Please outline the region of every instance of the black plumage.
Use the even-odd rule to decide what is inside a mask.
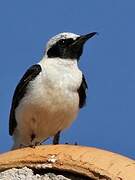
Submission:
[[[79,108],[81,108],[85,105],[86,101],[86,92],[88,88],[84,75],[82,75],[82,82],[78,90],[79,98]]]
[[[13,96],[11,108],[10,112],[9,123],[9,134],[12,135],[17,125],[15,114],[15,110],[17,106],[18,106],[20,101],[24,96],[26,92],[27,88],[29,82],[35,79],[35,78],[41,71],[42,70],[40,65],[38,64],[34,65],[32,65],[25,73],[18,84],[16,88]]]

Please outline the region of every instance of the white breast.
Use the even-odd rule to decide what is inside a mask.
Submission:
[[[59,59],[48,59],[50,60],[45,60],[40,62],[41,68],[42,66],[42,71],[39,75],[34,81],[30,83],[29,90],[30,95],[31,93],[32,99],[30,100],[35,101],[39,100],[39,104],[41,101],[41,106],[43,102],[43,104],[48,102],[49,103],[48,101],[64,101],[65,103],[66,99],[64,98],[69,98],[76,94],[78,89],[80,86],[82,79],[82,74],[80,70],[78,69],[77,62],[75,61],[71,61],[70,59],[69,63],[67,59],[66,61]],[[34,99],[32,98],[35,97]]]
[[[29,85],[27,93],[16,110],[16,117],[18,124],[17,128],[19,131],[21,141],[25,144],[30,144],[30,133],[35,132],[36,134],[36,141],[40,141],[45,139],[56,134],[58,131],[68,127],[76,117],[79,109],[79,97],[77,91],[80,86],[82,79],[82,72],[78,69],[76,61],[67,60],[51,59],[47,59],[38,63],[42,66],[42,71]]]

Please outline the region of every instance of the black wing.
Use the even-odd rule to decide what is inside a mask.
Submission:
[[[16,129],[17,124],[15,116],[15,110],[19,103],[22,98],[23,98],[27,88],[28,83],[33,80],[34,80],[34,79],[41,71],[41,66],[38,64],[31,66],[25,73],[22,78],[18,84],[16,88],[13,96],[11,108],[10,112],[9,123],[9,134],[12,135],[14,131],[15,127]]]
[[[81,108],[85,105],[86,101],[86,92],[88,88],[84,75],[82,75],[82,82],[78,90],[79,98],[79,108]]]

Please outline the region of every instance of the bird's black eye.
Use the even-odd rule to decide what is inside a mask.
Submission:
[[[59,45],[65,45],[66,44],[66,40],[65,39],[61,39],[59,42]]]
[[[72,56],[69,56],[69,48],[70,50],[69,46],[73,44],[75,41],[74,39],[70,38],[68,39],[61,39],[57,42],[49,49],[48,48],[47,54],[49,58],[59,57],[62,58],[68,58]]]
[[[73,43],[75,41],[71,38],[67,39],[62,39],[57,43],[61,46],[67,46]]]

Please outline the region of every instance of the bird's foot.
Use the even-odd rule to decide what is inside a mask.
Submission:
[[[20,148],[32,147],[30,146],[32,145],[21,144],[20,143]]]
[[[43,143],[39,142],[34,142],[36,143],[28,144],[20,144],[20,148],[24,148],[28,147],[35,148],[37,146],[41,145]]]

